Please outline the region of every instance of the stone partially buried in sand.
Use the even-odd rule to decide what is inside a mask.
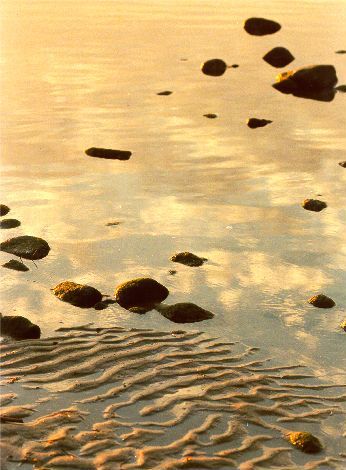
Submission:
[[[309,303],[316,307],[321,308],[331,308],[335,306],[335,302],[330,298],[327,296],[323,294],[318,294],[308,299],[308,303]]]
[[[155,280],[150,278],[138,278],[123,283],[116,288],[115,297],[120,306],[128,310],[134,307],[140,307],[149,310],[155,305],[161,303],[168,296],[169,292],[167,288]]]
[[[327,204],[323,201],[315,199],[305,199],[301,204],[303,208],[310,211],[319,212],[326,208],[327,206]]]
[[[247,122],[247,126],[252,129],[258,128],[259,127],[263,127],[273,122],[271,120],[254,118],[249,118]]]
[[[173,322],[178,323],[191,323],[198,322],[206,320],[213,318],[214,314],[192,303],[178,303],[173,305],[164,305],[162,304],[157,306],[156,309],[158,311],[166,318]]]
[[[23,263],[17,260],[13,259],[10,260],[4,264],[2,266],[8,269],[16,270],[17,271],[24,272],[29,271],[29,268]]]
[[[22,316],[2,316],[0,313],[0,324],[1,334],[10,336],[15,339],[19,340],[28,339],[36,339],[40,338],[41,333],[40,329],[38,325],[34,324],[26,318]]]
[[[321,443],[317,437],[308,432],[289,432],[286,436],[289,442],[295,447],[303,452],[311,454],[320,452],[323,448]]]
[[[97,148],[93,147],[88,149],[85,152],[88,156],[106,159],[128,160],[129,160],[131,155],[132,155],[132,152],[128,151],[121,150],[117,150],[102,148]]]
[[[289,50],[283,47],[275,47],[263,56],[263,60],[265,61],[274,67],[278,68],[286,66],[294,60],[294,56],[291,54]]]
[[[281,25],[275,21],[263,18],[253,17],[246,20],[244,24],[244,28],[247,33],[251,35],[260,36],[267,35],[275,33],[281,29]]]
[[[3,204],[0,204],[0,216],[3,216],[7,214],[10,210],[11,209],[7,206]]]
[[[0,244],[0,250],[14,255],[22,258],[32,260],[36,260],[41,259],[47,256],[50,250],[48,243],[44,240],[38,237],[30,236],[20,236],[9,239],[5,241]]]
[[[102,294],[98,290],[93,287],[86,285],[76,283],[72,281],[63,281],[53,288],[52,290],[55,296],[56,296],[61,300],[68,303],[81,308],[89,308],[93,307],[102,300]]]
[[[188,252],[181,252],[173,255],[170,259],[171,261],[176,262],[183,264],[187,266],[194,267],[201,266],[206,261],[208,261],[207,258],[200,257],[192,253]]]
[[[0,221],[0,228],[3,229],[10,229],[15,228],[21,225],[20,221],[19,221],[16,219],[4,219]]]
[[[224,74],[227,68],[227,64],[221,59],[212,59],[203,63],[201,67],[202,72],[206,75],[213,76],[220,76]]]

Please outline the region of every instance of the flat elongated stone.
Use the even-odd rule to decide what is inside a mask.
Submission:
[[[336,91],[337,89],[337,91],[342,93],[346,93],[346,85],[344,84],[345,85],[340,85],[335,88]]]
[[[29,339],[35,339],[40,338],[41,332],[39,326],[34,324],[26,318],[22,316],[2,316],[0,313],[0,324],[1,334],[7,335],[13,338],[18,340]]]
[[[157,312],[158,311],[165,317],[171,321],[177,323],[191,323],[198,322],[213,318],[214,314],[192,303],[179,303],[167,306],[162,304],[156,307]]]
[[[137,278],[123,283],[116,288],[115,295],[117,302],[124,308],[129,310],[134,307],[138,307],[150,310],[155,305],[160,303],[168,296],[169,292],[167,288],[155,280],[150,278]]]
[[[76,283],[72,281],[63,281],[52,289],[55,296],[56,296],[61,300],[68,303],[81,308],[88,308],[93,307],[102,300],[102,294],[98,290],[93,287],[86,285]]]
[[[210,119],[213,119],[217,118],[217,114],[211,113],[206,113],[208,114],[204,114],[203,116]]]
[[[278,68],[286,66],[294,60],[294,56],[291,54],[289,50],[283,47],[275,47],[263,56],[263,60],[265,61],[274,67]]]
[[[316,212],[320,212],[321,211],[327,207],[327,204],[323,201],[322,201],[315,199],[305,199],[302,204],[302,207],[307,210]]]
[[[263,127],[273,122],[271,120],[254,118],[249,118],[247,122],[248,127],[252,129],[258,128],[259,127]]]
[[[247,33],[252,35],[261,36],[275,33],[281,29],[281,25],[275,21],[263,18],[253,17],[246,20],[244,24],[244,28]]]
[[[3,229],[10,229],[15,228],[21,225],[20,221],[19,221],[16,219],[4,219],[0,221],[0,228]]]
[[[306,453],[317,453],[321,451],[323,447],[321,443],[317,437],[308,432],[291,432],[287,434],[288,440],[293,446],[302,451]]]
[[[119,150],[108,149],[102,148],[97,148],[93,147],[88,149],[85,152],[88,156],[106,159],[128,160],[132,154],[133,153],[129,151]]]
[[[221,59],[211,59],[202,64],[201,69],[204,74],[211,76],[220,76],[224,74],[227,69],[227,64]]]
[[[9,239],[4,242],[0,243],[0,250],[9,253],[22,258],[33,260],[41,259],[47,256],[50,250],[48,243],[44,240],[38,237],[28,236],[20,236]]]
[[[188,252],[182,252],[175,254],[171,257],[171,261],[180,263],[188,266],[195,267],[203,265],[203,263],[208,260],[205,258],[200,257],[192,253]]]
[[[2,265],[3,267],[14,270],[24,272],[29,271],[29,268],[23,263],[17,260],[12,259]]]
[[[308,300],[308,304],[309,303],[316,307],[321,308],[331,308],[335,306],[335,303],[332,299],[327,296],[323,294],[319,294],[312,297]]]
[[[174,92],[167,90],[166,91],[158,92],[157,95],[162,96],[168,96],[172,94]]]

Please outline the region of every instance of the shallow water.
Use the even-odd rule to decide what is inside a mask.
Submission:
[[[89,284],[110,295],[119,283],[135,277],[152,276],[171,290],[166,303],[193,302],[216,314],[213,320],[183,327],[207,332],[231,341],[238,339],[255,346],[281,364],[300,363],[313,367],[315,374],[341,384],[345,365],[342,350],[345,338],[338,324],[345,319],[345,270],[346,170],[337,164],[345,158],[345,95],[338,92],[332,102],[319,102],[281,94],[271,87],[279,70],[262,61],[263,55],[275,46],[286,46],[297,59],[284,69],[316,63],[335,65],[340,84],[346,83],[346,56],[334,52],[345,47],[346,2],[340,1],[164,1],[15,1],[2,1],[2,103],[1,202],[12,208],[9,216],[21,220],[21,227],[1,231],[2,240],[17,235],[28,234],[45,238],[52,248],[49,256],[25,273],[2,269],[1,297],[3,314],[22,314],[41,326],[44,336],[52,335],[56,328],[92,322],[96,325],[153,328],[169,331],[177,327],[156,312],[140,316],[113,305],[101,312],[77,309],[56,299],[49,289],[65,279]],[[262,16],[280,21],[283,29],[272,36],[256,37],[246,34],[241,25],[249,16]],[[87,157],[83,152],[90,147],[117,148],[134,152],[129,161],[109,161]],[[215,56],[240,66],[219,77],[207,77],[200,72],[200,63]],[[188,250],[210,260],[196,269],[168,261],[173,253]],[[333,298],[337,306],[330,310],[317,310],[305,301],[320,291]],[[322,213],[307,212],[299,205],[305,198],[317,196],[329,205]],[[273,120],[273,124],[252,131],[245,125],[249,116]],[[218,119],[205,119],[205,113],[217,113]],[[171,96],[157,96],[163,90],[174,91]],[[12,257],[2,253],[2,264]],[[169,268],[178,270],[174,276],[169,274]],[[105,225],[120,220],[117,226]]]

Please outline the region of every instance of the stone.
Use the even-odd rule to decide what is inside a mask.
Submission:
[[[229,67],[232,68],[238,68],[239,66],[239,64],[233,64]]]
[[[3,216],[7,214],[10,210],[11,209],[7,206],[3,204],[0,204],[0,216]]]
[[[346,333],[346,320],[344,320],[340,325],[340,326]]]
[[[315,199],[305,199],[302,204],[301,204],[303,208],[310,211],[319,212],[321,211],[327,207],[327,204],[323,201],[322,201]]]
[[[88,149],[85,152],[88,156],[106,159],[128,160],[129,160],[131,155],[133,153],[129,151],[119,150],[108,149],[102,148],[97,148],[93,147]]]
[[[346,161],[341,161],[343,162],[339,162],[339,165],[344,168],[346,168]]]
[[[188,252],[183,252],[175,254],[170,258],[172,262],[177,262],[183,264],[187,266],[194,267],[201,266],[206,261],[208,261],[207,258],[198,257],[198,256],[192,253]]]
[[[275,33],[281,29],[281,25],[275,21],[262,18],[253,17],[246,20],[244,24],[244,28],[247,33],[253,35],[260,36],[267,35]]]
[[[302,451],[306,453],[317,453],[321,451],[323,447],[321,443],[317,437],[308,432],[289,432],[286,437],[293,446]]]
[[[0,324],[1,334],[10,336],[17,340],[32,339],[36,339],[40,338],[41,333],[39,325],[34,324],[26,318],[22,316],[3,316],[0,313]]]
[[[13,259],[9,260],[9,261],[2,265],[3,267],[14,270],[24,272],[29,271],[29,268],[23,263],[17,260]]]
[[[203,116],[208,118],[209,119],[213,119],[217,118],[217,114],[211,113],[206,113],[208,114],[204,114]]]
[[[213,318],[214,314],[192,303],[179,303],[167,306],[162,304],[156,307],[156,310],[160,312],[163,316],[173,322],[178,323],[191,323],[198,322]]]
[[[346,50],[339,50],[334,53],[341,54],[346,54]]]
[[[211,59],[202,64],[201,69],[204,74],[211,76],[220,76],[224,74],[227,68],[227,65],[223,60],[219,59]]]
[[[138,278],[123,283],[116,288],[115,297],[120,306],[128,310],[133,307],[147,308],[148,311],[155,305],[160,303],[168,296],[169,292],[167,288],[155,280],[150,278]]]
[[[345,84],[343,85],[338,86],[334,89],[339,92],[344,93],[346,92],[346,86]]]
[[[89,308],[93,307],[102,300],[102,294],[98,290],[93,287],[86,285],[76,283],[72,281],[63,281],[56,286],[52,289],[55,296],[61,300],[68,303],[81,308]]]
[[[170,275],[174,275],[178,272],[176,270],[170,269],[169,272]]]
[[[263,56],[263,60],[270,64],[271,65],[277,68],[283,67],[287,65],[292,62],[295,58],[294,57],[290,52],[289,50],[283,47],[275,47]]]
[[[323,294],[318,294],[308,299],[308,303],[309,303],[316,307],[321,308],[331,308],[335,306],[335,303],[332,299],[327,296]]]
[[[157,93],[157,95],[162,96],[168,96],[172,94],[174,92],[167,90],[165,91],[164,91]]]
[[[263,127],[273,122],[273,121],[265,119],[251,118],[249,118],[247,122],[247,126],[252,129],[258,128],[259,127]]]
[[[0,221],[0,228],[3,229],[10,229],[15,228],[21,225],[20,221],[19,221],[16,219],[4,219]]]
[[[34,260],[41,259],[47,256],[50,250],[50,248],[47,242],[41,238],[32,236],[20,236],[9,239],[5,241],[0,244],[0,250],[14,255],[25,259]]]
[[[116,221],[112,222],[109,222],[105,225],[108,226],[116,226],[120,224],[122,222]]]

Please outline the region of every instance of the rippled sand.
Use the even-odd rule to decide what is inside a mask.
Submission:
[[[225,343],[196,332],[160,332],[148,330],[112,328],[98,329],[87,326],[59,330],[59,335],[52,338],[3,344],[1,413],[2,429],[2,468],[24,468],[49,469],[53,468],[108,469],[169,469],[186,468],[225,469],[280,468],[284,469],[345,468],[346,456],[326,443],[326,436],[318,434],[326,448],[322,453],[312,456],[306,455],[291,447],[283,435],[290,430],[317,430],[330,419],[344,422],[345,385],[330,385],[317,382],[312,373],[300,366],[277,367],[261,357],[261,351],[240,343]]]

